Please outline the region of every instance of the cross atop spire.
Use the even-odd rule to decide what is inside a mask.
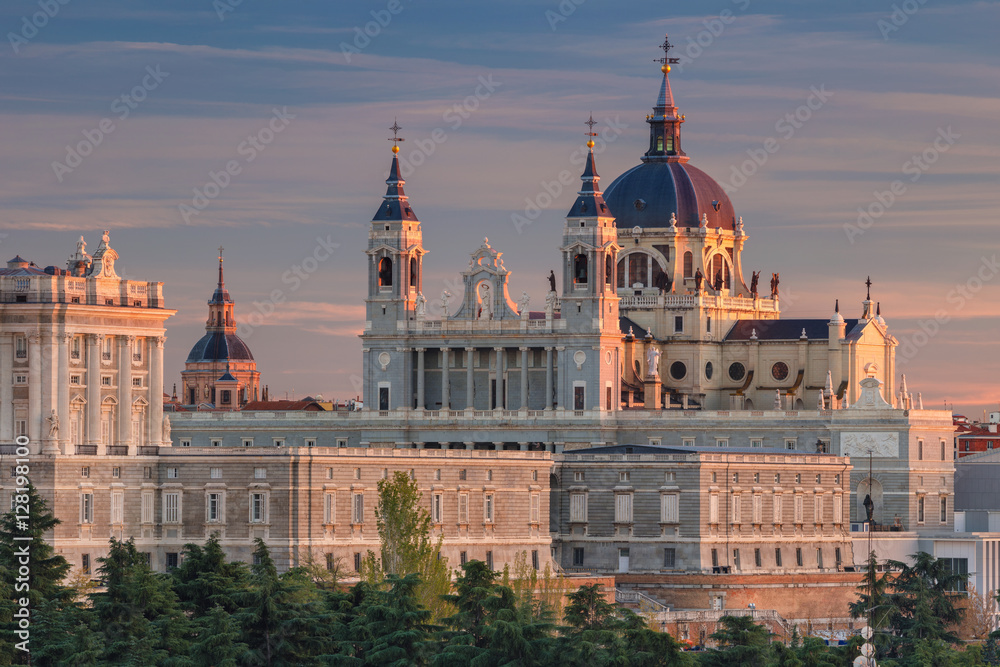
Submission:
[[[219,276],[218,285],[220,289],[224,289],[223,266],[223,252],[224,248],[220,245],[218,258],[219,262]]]
[[[678,64],[681,59],[669,57],[669,52],[674,46],[669,42],[668,35],[665,34],[665,41],[660,47],[664,52],[664,57],[659,59],[654,59],[654,62],[660,62],[666,69],[665,71],[670,71],[669,64]]]
[[[591,113],[588,120],[583,123],[589,127],[588,131],[584,134],[589,137],[587,144],[588,148],[593,149],[594,145],[594,137],[598,136],[598,134],[593,132],[593,127],[598,123],[594,121],[592,113]]]
[[[867,288],[867,295],[866,299],[870,301],[870,288],[872,284],[872,280],[871,282],[870,277],[869,275],[865,283],[865,284]]]
[[[405,139],[398,136],[398,132],[402,129],[401,126],[399,126],[396,118],[394,118],[394,124],[389,128],[393,133],[394,136],[387,140],[394,142],[392,147],[392,151],[394,154],[399,152],[399,143],[405,141]]]

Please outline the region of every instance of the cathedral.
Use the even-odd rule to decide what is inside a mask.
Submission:
[[[743,255],[748,229],[718,182],[692,165],[682,146],[683,123],[671,89],[669,52],[664,55],[658,94],[648,119],[649,143],[640,163],[602,188],[591,139],[576,199],[569,208],[544,304],[532,311],[528,295],[513,296],[502,252],[484,238],[462,271],[464,294],[424,295],[425,229],[405,191],[395,141],[385,193],[371,220],[364,260],[368,275],[361,357],[364,408],[302,411],[260,401],[260,376],[250,349],[236,334],[235,304],[224,282],[221,254],[204,336],[193,345],[181,377],[181,395],[163,419],[162,344],[168,317],[160,284],[118,279],[107,233],[92,257],[80,246],[65,269],[41,269],[17,256],[0,275],[0,457],[5,463],[25,437],[35,457],[33,480],[50,498],[62,522],[52,537],[59,551],[84,570],[106,550],[109,536],[132,536],[157,570],[176,566],[184,545],[216,534],[231,558],[249,558],[254,538],[265,539],[282,569],[310,559],[356,565],[379,544],[375,515],[379,481],[402,469],[419,485],[444,554],[454,566],[476,557],[499,569],[520,557],[567,572],[719,577],[699,585],[706,590],[745,585],[724,578],[733,574],[834,575],[854,569],[852,528],[865,527],[868,498],[873,522],[912,537],[955,528],[951,413],[926,409],[894,380],[896,343],[869,292],[851,318],[832,297],[829,319],[782,319],[780,274],[746,276]],[[447,233],[428,222],[428,244]],[[853,594],[854,581],[842,580],[844,595]]]

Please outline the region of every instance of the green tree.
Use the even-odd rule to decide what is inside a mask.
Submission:
[[[716,631],[710,635],[718,644],[718,648],[707,651],[702,658],[702,664],[714,667],[766,667],[769,657],[770,633],[767,628],[757,624],[748,616],[735,617],[726,615],[721,618]]]
[[[14,496],[17,509],[25,509],[20,518],[13,511],[0,515],[0,639],[0,663],[5,664],[28,664],[28,653],[16,649],[15,644],[21,641],[16,633],[20,628],[14,615],[20,607],[14,600],[28,599],[28,612],[32,617],[45,600],[62,604],[69,603],[74,592],[62,583],[70,569],[69,563],[44,539],[60,522],[52,513],[46,501],[29,482],[25,493]],[[29,640],[29,649],[36,643]],[[22,567],[27,569],[26,576]]]
[[[958,642],[958,637],[950,628],[958,624],[963,616],[963,610],[954,604],[954,597],[966,582],[968,576],[954,573],[945,559],[937,559],[924,551],[910,557],[912,565],[899,561],[887,560],[887,565],[898,572],[891,584],[890,603],[894,610],[889,620],[895,633],[901,640],[900,655],[913,656],[920,640],[939,641],[951,644]],[[924,653],[930,650],[925,644]]]
[[[195,636],[192,642],[190,653],[196,665],[210,665],[214,667],[235,667],[247,663],[250,651],[248,645],[240,641],[241,635],[239,625],[234,619],[222,606],[216,605],[199,618],[195,628]]]
[[[249,572],[245,563],[227,561],[216,534],[210,537],[204,547],[194,544],[185,545],[181,564],[171,572],[174,587],[183,607],[197,617],[206,614],[216,606],[220,606],[231,614],[237,607],[233,597],[248,586]]]
[[[441,556],[442,537],[431,539],[431,516],[422,503],[422,496],[416,483],[404,471],[395,471],[391,477],[378,482],[379,501],[375,511],[381,546],[379,557],[369,551],[362,569],[365,578],[372,583],[384,582],[388,575],[402,577],[418,573],[420,582],[415,592],[419,604],[431,611],[433,620],[437,620],[451,612],[443,597],[451,590],[451,573],[446,559]]]
[[[108,663],[124,665],[185,665],[191,662],[187,660],[190,623],[181,610],[169,576],[154,574],[147,565],[145,556],[137,551],[133,540],[119,541],[111,538],[108,557],[98,559],[100,579],[105,589],[90,596],[96,621],[96,630],[102,634],[104,648],[102,660]]]

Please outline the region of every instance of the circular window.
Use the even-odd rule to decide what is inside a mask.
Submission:
[[[672,378],[676,380],[680,380],[684,378],[686,374],[686,365],[680,361],[676,361],[671,364],[670,369],[670,374]]]
[[[734,381],[741,381],[745,377],[746,371],[743,363],[735,362],[730,365],[728,373],[730,378]]]
[[[705,368],[705,373],[706,379],[711,380],[713,375],[714,370],[712,362],[707,362]]]
[[[636,199],[634,202],[634,208],[638,211],[643,211],[646,207],[646,202],[642,199]]]
[[[773,379],[780,381],[785,380],[788,376],[789,370],[787,364],[783,362],[776,362],[772,367],[771,372]]]

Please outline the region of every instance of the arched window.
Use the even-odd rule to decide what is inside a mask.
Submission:
[[[638,252],[634,252],[629,255],[629,287],[639,284],[646,288],[650,285],[648,273],[649,263],[649,256],[644,253]]]
[[[410,273],[409,286],[414,289],[418,288],[418,265],[416,257],[410,259]]]
[[[670,136],[666,138],[666,152],[673,152],[674,148],[674,137]]]
[[[385,257],[379,261],[378,278],[379,287],[390,287],[393,283],[392,259]]]
[[[613,277],[614,263],[610,253],[605,256],[606,257],[605,266],[605,283],[610,286],[610,285],[614,284]]]
[[[617,264],[617,287],[622,288],[626,287],[627,268],[626,265],[627,257],[626,257],[619,260]]]
[[[691,252],[687,251],[684,255],[684,277],[687,278],[693,277],[694,273],[693,268],[693,256]]]
[[[588,257],[584,254],[577,254],[574,259],[574,282],[578,284],[586,284],[588,281]]]

